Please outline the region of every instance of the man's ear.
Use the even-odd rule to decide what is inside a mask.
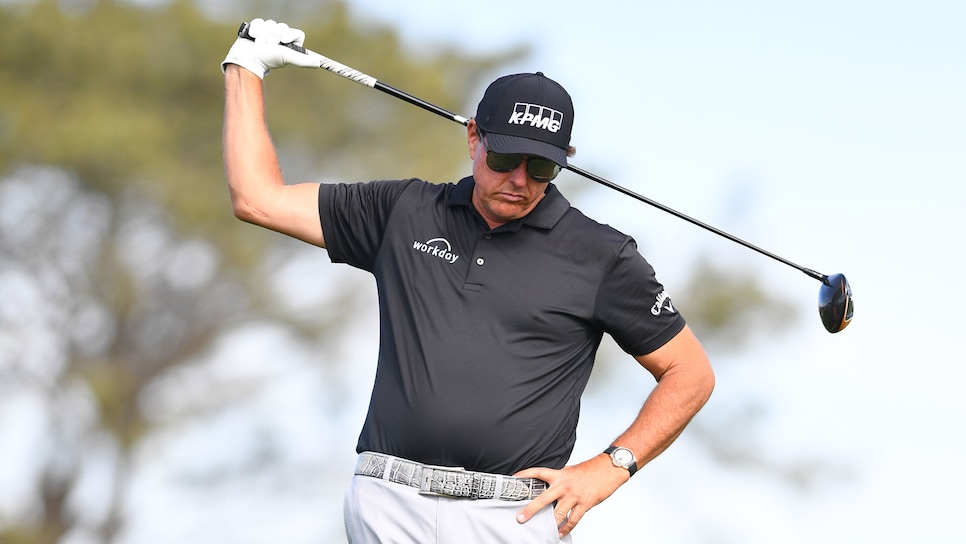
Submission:
[[[470,119],[467,124],[467,140],[469,156],[471,160],[475,160],[476,151],[478,147],[479,139],[479,134],[475,119]]]

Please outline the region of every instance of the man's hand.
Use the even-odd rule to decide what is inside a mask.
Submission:
[[[570,533],[586,512],[610,496],[613,492],[630,478],[629,472],[624,468],[615,467],[607,455],[601,454],[585,462],[558,470],[546,468],[531,468],[518,472],[513,476],[525,478],[538,478],[549,483],[550,487],[529,503],[517,516],[517,521],[523,523],[529,520],[540,510],[555,503],[554,514],[561,538]]]
[[[224,73],[226,64],[237,64],[263,79],[270,69],[283,67],[289,64],[303,67],[320,68],[320,62],[311,55],[300,53],[282,44],[294,44],[302,47],[305,37],[305,32],[274,21],[257,18],[250,22],[248,31],[253,40],[238,38],[232,46],[221,66]]]
[[[631,426],[611,443],[627,447],[635,453],[639,469],[658,456],[678,437],[692,418],[708,400],[714,385],[714,374],[705,352],[689,328],[685,326],[677,335],[661,347],[648,354],[635,356],[636,360],[654,376],[657,382]],[[539,468],[526,469],[514,475],[518,477],[534,477],[548,482],[550,487],[527,505],[517,516],[520,523],[528,521],[538,511],[556,501],[554,512],[561,536],[568,534],[586,512],[604,500],[631,477],[626,469],[615,466],[607,454],[600,454],[588,461],[558,470]]]

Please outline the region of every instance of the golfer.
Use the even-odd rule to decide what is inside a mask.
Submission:
[[[238,39],[222,65],[225,76],[224,164],[234,213],[240,219],[327,249],[330,259],[370,272],[377,282],[380,322],[377,370],[368,412],[357,443],[358,463],[345,496],[344,517],[350,543],[570,543],[570,533],[585,515],[670,445],[709,398],[715,381],[707,356],[630,237],[584,216],[568,202],[551,181],[567,163],[574,116],[570,95],[559,84],[539,72],[500,77],[487,88],[465,135],[473,174],[454,183],[436,184],[414,179],[348,184],[285,184],[266,124],[262,81],[268,70],[291,64],[319,68],[318,61],[278,43],[302,44],[305,34],[282,23],[254,19],[248,31],[254,40]],[[581,396],[590,375],[599,343],[606,332],[658,382],[625,432],[600,446],[601,454],[570,465]]]

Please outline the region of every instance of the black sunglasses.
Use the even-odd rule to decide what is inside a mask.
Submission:
[[[485,139],[485,135],[482,130],[477,130],[487,155],[486,164],[492,171],[503,173],[510,172],[518,167],[525,159],[527,173],[533,180],[544,183],[552,181],[559,174],[561,167],[552,161],[540,157],[526,156],[522,154],[512,154],[495,152],[490,150]]]

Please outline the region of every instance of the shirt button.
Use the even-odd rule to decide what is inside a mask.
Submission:
[[[477,264],[481,266],[484,264],[484,259],[482,258],[478,258],[476,261]]]
[[[484,238],[488,240],[490,240],[492,237],[492,235],[488,233],[486,234],[484,234]]]

